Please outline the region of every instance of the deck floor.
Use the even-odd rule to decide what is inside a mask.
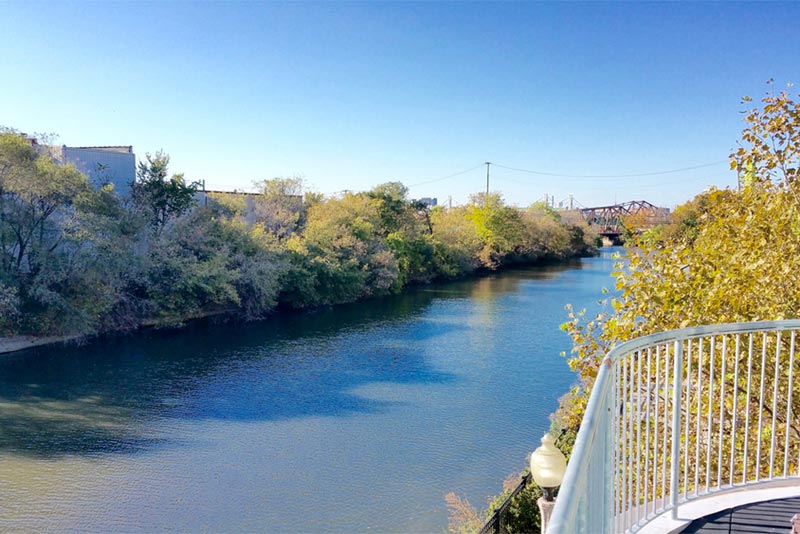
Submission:
[[[687,534],[693,533],[704,534],[720,534],[724,533],[735,534],[779,533],[786,534],[791,532],[791,519],[795,514],[800,513],[800,497],[744,505],[723,511],[694,521],[681,532]]]

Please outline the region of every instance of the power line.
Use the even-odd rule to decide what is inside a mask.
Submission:
[[[488,170],[488,166],[491,165],[508,170],[530,174],[553,177],[574,178],[610,179],[621,178],[631,178],[663,175],[688,171],[719,165],[725,163],[729,163],[727,159],[709,163],[669,170],[630,174],[608,175],[586,175],[564,174],[518,168],[494,163],[484,162],[464,170],[434,179],[408,185],[407,187],[416,187],[421,185],[425,185],[442,181],[468,173],[486,165]],[[527,185],[529,183],[500,176],[499,179],[511,182]]]
[[[663,181],[658,183],[650,183],[619,186],[627,190],[662,190],[666,185]],[[711,181],[703,177],[689,180],[685,179],[676,180],[670,183],[679,184],[687,184],[700,187],[701,186],[713,185]],[[614,189],[613,185],[598,185],[600,186],[590,185],[585,186],[581,185],[576,187],[582,192],[607,191]],[[724,179],[720,179],[713,182],[726,183]],[[524,185],[532,185],[529,181]],[[514,183],[522,183],[520,180]],[[497,178],[502,180],[504,178]]]
[[[606,178],[610,179],[615,178],[628,178],[652,176],[662,175],[681,172],[703,168],[719,165],[723,163],[728,163],[728,159],[694,166],[677,169],[662,171],[632,174],[608,175],[579,175],[552,173],[548,172],[516,168],[495,163],[491,163],[495,166],[509,170],[531,174],[554,177],[575,178]]]
[[[493,181],[507,182],[517,184],[530,186],[535,185],[531,180],[527,181],[518,179],[514,179],[507,176],[493,174],[492,177]],[[708,179],[708,177],[681,177],[673,180],[669,183],[689,183],[700,182]],[[592,190],[605,190],[609,189],[609,185],[593,185],[580,185],[576,186],[585,191]],[[624,187],[649,188],[665,186],[663,182],[659,182],[657,183],[650,183],[630,185]]]
[[[424,185],[441,181],[461,175],[470,172],[479,168],[485,165],[485,163],[480,163],[480,164],[465,170],[442,177],[435,179],[417,183],[408,185],[407,187],[415,187],[420,185]]]

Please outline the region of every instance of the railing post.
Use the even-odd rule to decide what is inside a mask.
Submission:
[[[677,518],[678,490],[679,465],[680,439],[682,384],[683,354],[684,355],[683,343],[684,339],[679,339],[674,342],[675,352],[673,375],[673,390],[672,401],[673,407],[671,453],[670,497],[670,503],[672,510],[672,519]]]
[[[615,432],[613,411],[617,401],[615,392],[606,394],[606,405],[602,407],[603,411],[601,422],[598,432],[602,432],[603,436],[602,442],[604,447],[602,456],[604,468],[604,487],[602,503],[603,509],[603,522],[599,526],[604,533],[613,531],[616,508],[615,495],[616,475],[617,469],[612,428]],[[609,360],[610,371],[616,372]]]

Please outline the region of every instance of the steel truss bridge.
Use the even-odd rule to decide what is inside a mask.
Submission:
[[[644,200],[631,201],[615,205],[579,209],[582,220],[595,227],[600,235],[616,241],[626,231],[633,232],[639,232],[667,222],[670,209],[658,207]]]

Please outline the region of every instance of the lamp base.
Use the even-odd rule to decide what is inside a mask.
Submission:
[[[549,500],[544,497],[540,497],[537,501],[538,506],[540,511],[541,523],[540,521],[542,534],[546,533],[546,530],[555,505],[555,501],[551,499]],[[552,492],[552,488],[550,491]]]

